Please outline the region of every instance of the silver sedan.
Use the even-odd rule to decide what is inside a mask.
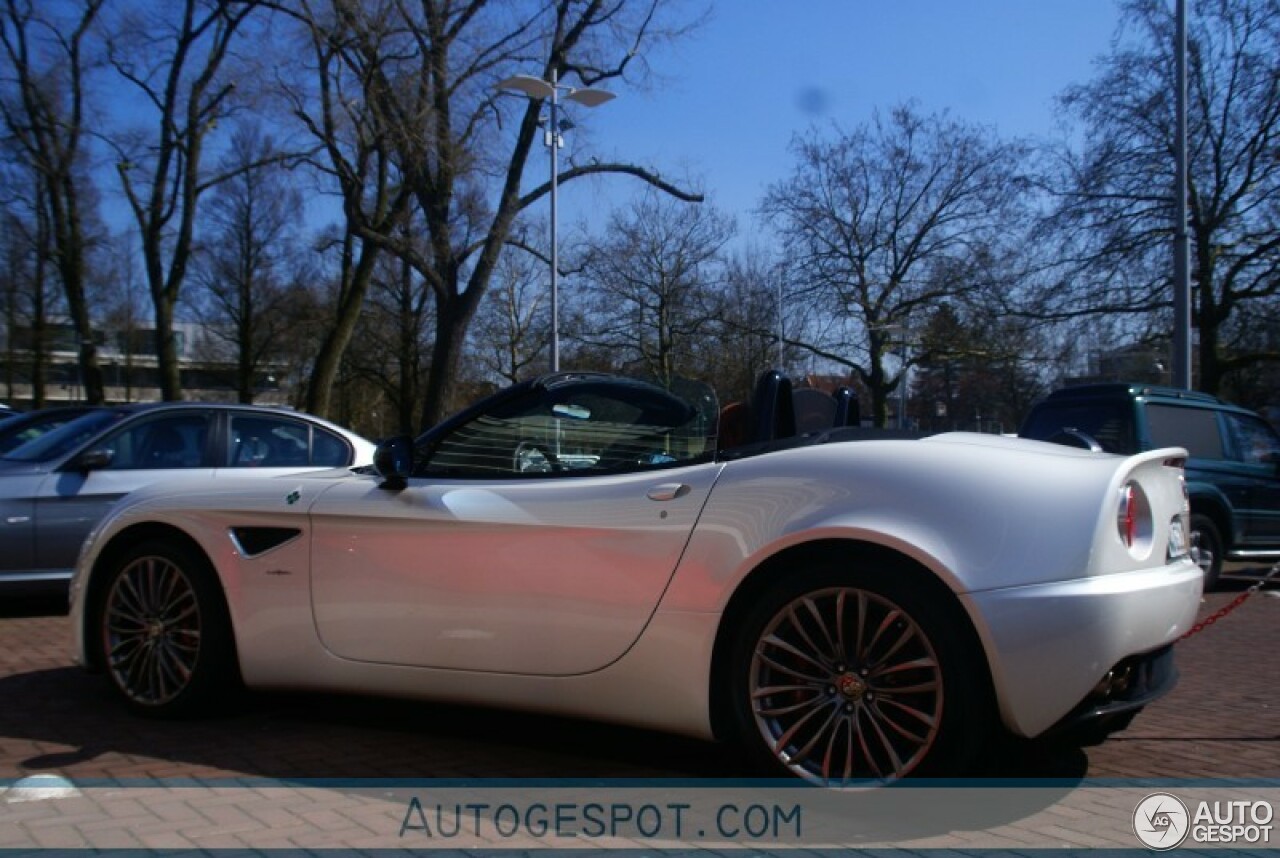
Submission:
[[[274,408],[187,403],[112,406],[89,411],[26,443],[0,454],[0,590],[11,592],[65,589],[84,538],[119,498],[142,487],[183,476],[213,478],[229,473],[265,476],[370,463],[374,445],[351,432],[315,418]]]

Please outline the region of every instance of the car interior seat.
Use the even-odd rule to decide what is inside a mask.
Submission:
[[[797,434],[797,428],[792,385],[789,378],[777,370],[768,370],[759,377],[752,399],[752,442],[761,443],[792,437]]]
[[[842,386],[836,390],[833,395],[836,405],[835,415],[832,424],[832,428],[838,428],[861,425],[859,401],[854,391],[847,387]]]
[[[717,434],[717,448],[722,451],[743,447],[752,449],[789,440],[793,444],[824,439],[834,430],[860,426],[860,412],[856,394],[847,387],[838,388],[832,395],[814,388],[794,389],[789,378],[778,370],[768,370],[759,377],[749,404],[739,401],[731,402],[721,409]]]
[[[172,425],[162,424],[153,428],[147,436],[146,451],[141,463],[145,468],[176,468],[185,466],[185,443],[181,434]]]

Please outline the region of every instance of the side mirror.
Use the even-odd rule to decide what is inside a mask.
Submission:
[[[398,490],[405,488],[413,467],[413,441],[407,436],[396,436],[379,443],[375,450],[373,461],[375,470],[383,479],[382,489]]]
[[[106,448],[99,448],[88,451],[76,459],[74,465],[75,469],[84,472],[104,469],[110,466],[114,458],[114,451]]]

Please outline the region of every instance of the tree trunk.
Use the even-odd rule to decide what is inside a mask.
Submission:
[[[182,395],[176,338],[173,328],[173,301],[166,295],[162,293],[158,295],[153,290],[154,314],[156,327],[155,334],[155,346],[158,363],[158,370],[161,396],[164,401],[177,401],[182,399]]]
[[[372,276],[378,250],[372,243],[365,242],[361,244],[357,261],[351,266],[349,254],[344,263],[343,281],[346,285],[341,291],[336,317],[332,326],[327,330],[316,357],[312,376],[307,388],[306,411],[321,417],[331,418],[332,394],[344,354],[354,332]]]
[[[247,253],[242,253],[240,278],[238,289],[237,340],[237,389],[238,401],[243,404],[251,404],[254,400],[254,352],[253,335],[256,322],[253,303],[254,283],[253,264]]]
[[[438,423],[446,417],[454,403],[463,340],[475,308],[475,302],[464,295],[446,305],[442,304],[438,306],[435,329],[435,339],[432,349],[432,360],[423,407],[420,431],[425,431]]]
[[[98,405],[106,403],[102,373],[98,362],[96,347],[85,291],[84,250],[85,244],[74,179],[69,173],[49,192],[54,229],[58,231],[57,245],[57,265],[67,299],[68,309],[78,341],[80,376],[85,399],[89,404]]]

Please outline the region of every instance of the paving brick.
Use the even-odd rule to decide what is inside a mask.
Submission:
[[[463,707],[325,695],[252,695],[230,715],[189,722],[162,722],[133,717],[112,697],[102,678],[87,675],[70,665],[68,619],[58,616],[0,616],[0,697],[15,704],[0,708],[0,779],[50,772],[96,786],[95,801],[0,803],[0,848],[213,848],[237,846],[319,848],[339,842],[353,849],[409,846],[397,837],[405,804],[366,792],[273,787],[272,783],[312,778],[686,778],[733,777],[746,774],[736,754],[709,743],[598,724]],[[1280,597],[1254,596],[1231,615],[1177,646],[1181,680],[1174,692],[1151,706],[1123,733],[1084,751],[1034,744],[992,765],[992,776],[1076,778],[1280,778],[1280,683],[1275,683],[1274,653],[1280,650]],[[1081,795],[1077,803],[1052,800],[1023,818],[982,832],[924,832],[918,848],[1000,848],[1021,851],[1057,846],[1103,845],[1134,849],[1130,818],[1138,798],[1125,792],[1112,796]],[[216,790],[160,789],[139,798],[136,786],[156,778],[214,782]],[[1201,616],[1209,616],[1237,595],[1230,592],[1208,595]]]

